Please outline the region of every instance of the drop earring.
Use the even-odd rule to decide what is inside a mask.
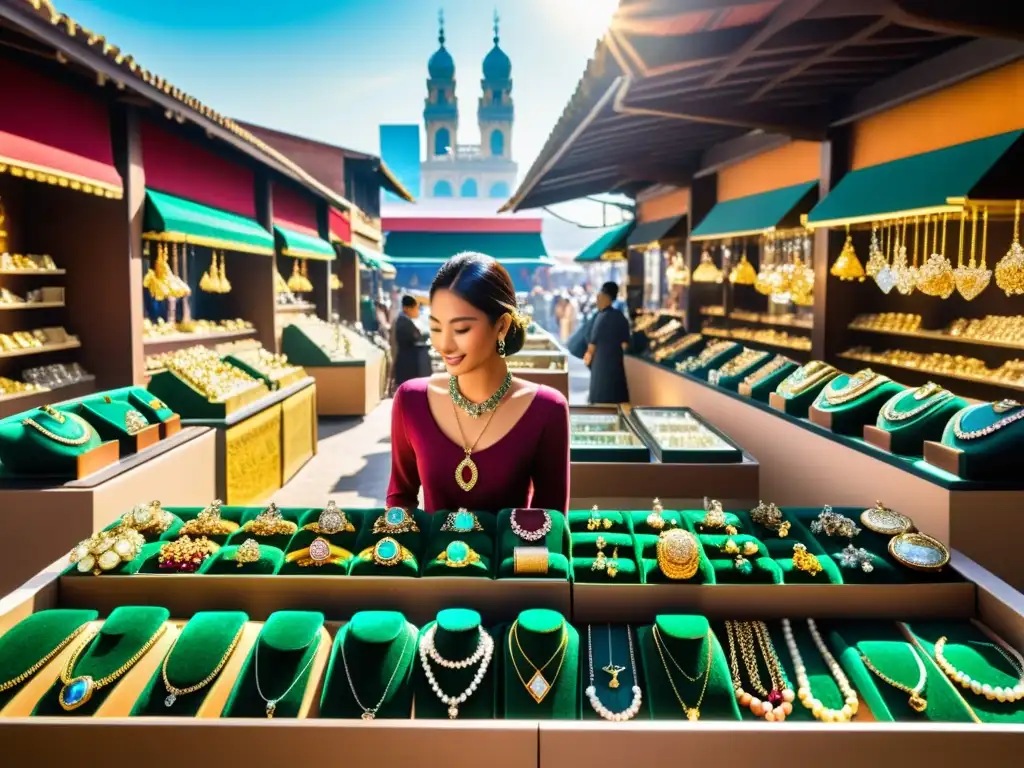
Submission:
[[[497,343],[497,348],[499,356],[503,358],[506,356],[505,343],[504,339],[500,338]]]

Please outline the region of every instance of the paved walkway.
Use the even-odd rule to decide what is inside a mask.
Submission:
[[[322,507],[329,500],[334,500],[342,507],[370,507],[383,505],[390,474],[390,421],[392,400],[382,402],[372,413],[360,418],[321,420],[319,424],[319,453],[272,499],[281,506],[301,506]],[[589,372],[581,361],[570,357],[570,403],[585,404],[589,385]]]

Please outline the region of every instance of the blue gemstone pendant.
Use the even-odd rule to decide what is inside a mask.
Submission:
[[[69,711],[76,709],[83,705],[89,701],[94,690],[94,682],[92,678],[88,676],[81,676],[73,679],[62,687],[59,696],[59,702],[64,710]]]

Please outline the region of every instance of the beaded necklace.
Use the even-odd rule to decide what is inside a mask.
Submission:
[[[453,403],[473,418],[478,418],[483,415],[494,411],[508,392],[512,382],[512,373],[508,371],[502,383],[494,394],[481,403],[475,403],[467,399],[460,391],[457,376],[449,376],[449,393]]]

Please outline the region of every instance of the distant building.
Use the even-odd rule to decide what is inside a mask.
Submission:
[[[381,153],[393,173],[414,198],[419,198],[421,193],[420,174],[420,164],[421,160],[419,126],[414,125],[381,125],[379,130]],[[389,191],[385,191],[384,202],[395,202],[405,199]]]

